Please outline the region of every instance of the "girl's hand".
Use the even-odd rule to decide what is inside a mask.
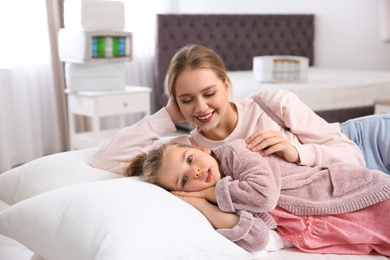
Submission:
[[[217,204],[216,198],[215,195],[215,186],[214,186],[195,192],[177,191],[172,191],[171,193],[177,196],[191,197],[196,198],[203,198],[212,203]]]
[[[205,198],[193,197],[188,196],[184,196],[173,194],[184,201],[188,203],[200,211],[203,212],[204,206],[209,203]]]
[[[171,97],[168,102],[166,108],[166,109],[170,116],[174,124],[175,124],[179,122],[186,121],[179,108],[176,101]]]
[[[218,206],[214,205],[208,201],[204,198],[203,198],[175,195],[179,198],[188,203],[194,207],[202,213],[210,222],[214,228],[219,229],[230,229],[237,225],[239,221],[239,216],[233,213],[223,212]]]
[[[255,152],[262,150],[260,153],[262,156],[266,156],[270,154],[274,154],[284,159],[289,162],[295,162],[299,163],[300,161],[299,155],[297,149],[283,137],[281,133],[279,132],[267,130],[258,130],[250,136],[246,141],[248,149]]]

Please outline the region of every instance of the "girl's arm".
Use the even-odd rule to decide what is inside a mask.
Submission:
[[[172,194],[182,196],[190,197],[203,198],[210,202],[214,204],[217,204],[217,201],[215,195],[215,186],[214,186],[195,192],[177,191],[171,191]]]
[[[215,229],[230,229],[237,225],[239,221],[239,216],[233,213],[225,212],[219,209],[216,205],[212,204],[204,198],[175,195],[177,196],[197,209],[206,217]]]
[[[176,128],[169,114],[165,108],[163,108],[152,115],[146,117],[137,123],[132,125],[133,126],[126,127],[119,131],[107,144],[103,145],[93,157],[91,163],[93,167],[121,174],[123,174],[129,164],[130,160],[136,155],[142,152],[146,153],[154,146],[154,142],[160,138],[164,134],[176,131]],[[178,142],[189,143],[189,140],[187,136],[180,136],[182,137],[175,138]]]
[[[280,194],[281,180],[278,162],[287,163],[280,158],[273,156],[267,157],[263,157],[257,152],[253,152],[246,148],[246,144],[244,140],[235,140],[213,150],[221,162],[221,168],[226,176],[216,184],[215,195],[219,206],[223,211],[230,212],[235,212],[241,210],[248,211],[254,213],[267,212],[275,208]]]
[[[262,250],[268,245],[269,239],[269,229],[265,222],[258,216],[255,216],[248,212],[242,211],[237,212],[237,214],[225,212],[221,210],[216,206],[212,204],[205,199],[204,198],[190,197],[175,195],[190,204],[200,211],[209,221],[212,225],[219,233],[239,246],[250,252],[254,252]]]

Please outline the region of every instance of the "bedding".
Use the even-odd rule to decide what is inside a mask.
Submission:
[[[263,251],[251,255],[215,231],[205,217],[193,207],[159,187],[142,182],[136,177],[126,177],[90,167],[89,162],[97,148],[90,148],[46,156],[0,174],[0,199],[14,205],[1,204],[0,221],[0,259],[24,260],[31,259],[37,260],[118,259],[271,259],[368,259],[378,260],[387,258],[379,255],[359,256],[348,256],[305,254],[293,248],[284,249],[271,252]],[[16,251],[19,258],[7,258]],[[272,251],[272,246],[277,248],[276,243],[267,247]]]
[[[274,88],[279,88],[287,90],[297,94],[300,99],[314,111],[321,111],[335,109],[343,109],[368,106],[374,106],[375,99],[388,95],[390,95],[390,73],[378,71],[364,71],[340,69],[333,69],[313,67],[308,68],[308,80],[304,82],[272,83],[261,83],[254,80],[252,71],[229,71],[228,74],[232,83],[232,99],[247,97],[257,94],[262,90]]]

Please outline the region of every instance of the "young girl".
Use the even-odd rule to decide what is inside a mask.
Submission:
[[[352,166],[339,162],[324,166],[308,167],[290,163],[274,155],[263,157],[257,152],[253,152],[247,149],[244,140],[236,140],[210,150],[211,151],[175,143],[164,143],[147,154],[139,154],[128,167],[127,176],[141,176],[144,181],[161,186],[192,205],[205,215],[218,232],[238,245],[251,252],[259,251],[265,248],[269,240],[269,230],[274,228],[281,237],[303,251],[313,253],[352,254],[369,254],[373,252],[390,256],[390,180],[389,176],[378,171],[356,166]]]
[[[178,51],[172,59],[167,75],[167,90],[171,98],[166,107],[152,115],[129,127],[124,128],[96,153],[92,161],[92,166],[106,170],[123,174],[131,159],[140,152],[148,152],[154,145],[154,141],[168,133],[176,131],[175,124],[181,121],[188,121],[197,126],[190,134],[179,137],[173,140],[180,143],[200,145],[209,149],[239,138],[246,140],[248,148],[254,151],[262,151],[263,157],[273,153],[287,161],[309,166],[320,165],[340,161],[354,165],[358,165],[381,170],[390,173],[390,154],[389,150],[390,136],[390,115],[364,118],[346,123],[341,126],[337,123],[329,124],[319,117],[294,94],[287,91],[276,89],[262,91],[257,95],[271,111],[284,122],[286,128],[282,127],[270,116],[251,98],[229,101],[230,82],[223,63],[217,54],[209,49],[198,45],[190,45]],[[363,155],[356,144],[341,133],[340,128],[354,140],[363,151]]]

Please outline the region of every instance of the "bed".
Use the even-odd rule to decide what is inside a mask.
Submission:
[[[247,259],[258,259],[267,252],[250,254],[215,232],[205,217],[192,207],[159,187],[142,182],[137,178],[125,178],[120,175],[93,168],[88,164],[97,148],[91,148],[50,155],[30,162],[1,174],[0,181],[0,258],[5,260],[44,259],[84,260],[93,259]]]
[[[312,254],[306,254],[292,248],[273,251],[272,248],[251,254],[239,247],[216,232],[204,216],[192,207],[159,187],[141,182],[137,177],[128,178],[91,167],[89,162],[98,148],[94,147],[45,156],[0,174],[0,259],[15,260],[43,260],[157,259],[261,259],[269,260],[290,259],[324,259],[335,260],[344,259],[378,260],[387,258],[379,255],[357,256],[347,256]],[[202,28],[214,28],[213,42],[227,42],[229,46],[215,46],[225,60],[234,57],[227,65],[230,70],[239,73],[250,70],[251,64],[246,61],[239,61],[242,54],[241,50],[233,55],[235,49],[246,43],[247,41],[238,42],[229,38],[242,33],[249,19],[252,32],[256,28],[266,29],[270,27],[262,49],[268,46],[270,52],[247,53],[247,59],[252,59],[252,55],[280,54],[280,50],[272,48],[268,44],[270,38],[280,38],[276,28],[284,28],[289,47],[296,46],[282,54],[298,55],[308,57],[313,66],[314,15],[213,15],[209,16],[183,15],[158,15],[156,60],[156,86],[154,91],[160,107],[167,103],[163,93],[162,84],[169,60],[175,50],[188,42],[203,44],[193,38],[197,34],[183,34],[174,27],[179,27],[186,32],[200,24]],[[171,45],[172,38],[178,39],[182,37],[188,41]],[[190,19],[191,23],[187,24],[178,18]],[[215,28],[209,25],[209,18],[214,21]],[[295,35],[301,44],[293,44]],[[228,33],[222,27],[227,25],[231,28]],[[291,28],[295,32],[294,37],[288,34]],[[161,31],[171,29],[171,33]],[[252,37],[244,32],[245,37]],[[166,47],[163,41],[168,41]]]
[[[262,251],[251,254],[242,249],[215,231],[204,216],[191,206],[159,187],[142,182],[136,177],[126,178],[120,175],[93,168],[88,164],[98,148],[89,148],[45,156],[0,174],[0,259],[9,260],[88,260],[113,259],[117,260],[142,259],[219,259],[223,260],[252,259],[277,260],[287,259],[334,260],[346,259],[378,260],[387,258],[379,255],[353,256],[306,254],[292,248],[273,251]]]

